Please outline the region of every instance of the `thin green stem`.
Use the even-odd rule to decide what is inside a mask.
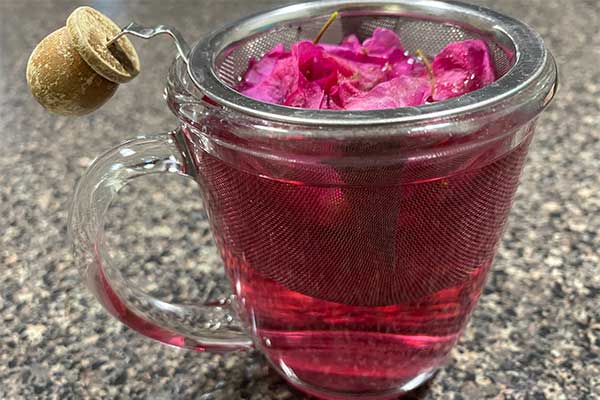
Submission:
[[[415,51],[416,55],[418,56],[425,66],[426,69],[428,73],[429,79],[431,83],[432,89],[432,95],[435,93],[436,83],[432,65],[430,61],[427,57],[422,50],[419,49]]]
[[[336,19],[338,17],[339,13],[340,12],[336,11],[331,14],[331,15],[318,34],[313,41],[313,44],[317,44],[330,26]]]

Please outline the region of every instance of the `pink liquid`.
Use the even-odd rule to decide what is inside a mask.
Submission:
[[[418,302],[377,307],[352,306],[320,300],[288,289],[273,281],[262,277],[251,269],[230,270],[239,283],[238,292],[245,301],[245,316],[250,326],[255,326],[258,344],[275,366],[292,380],[334,391],[356,393],[385,391],[400,387],[421,374],[429,372],[442,363],[457,339],[469,314],[475,305],[483,284],[487,266],[483,266],[475,271],[463,284],[439,291],[433,295],[421,298]]]
[[[241,171],[199,150],[194,156],[199,179],[203,188],[216,242],[223,256],[232,287],[240,300],[240,312],[256,341],[274,366],[295,385],[313,392],[362,393],[383,393],[398,390],[415,378],[431,372],[441,364],[458,338],[481,292],[509,211],[527,149],[527,140],[524,144],[491,164],[454,175],[432,180],[400,185],[370,186],[344,185],[324,187],[305,185],[299,182],[274,180]],[[339,174],[342,181],[352,179],[350,175]]]

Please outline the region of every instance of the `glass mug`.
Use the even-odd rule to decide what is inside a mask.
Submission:
[[[162,342],[199,351],[230,351],[256,347],[289,383],[307,393],[327,399],[388,399],[413,389],[430,377],[444,362],[463,329],[479,298],[501,237],[538,116],[556,93],[556,65],[537,34],[520,22],[482,8],[455,3],[399,1],[324,1],[290,6],[241,20],[210,35],[175,60],[168,75],[166,101],[181,123],[171,133],[127,141],[96,159],[78,184],[71,213],[70,229],[76,256],[90,289],[113,316],[142,334]],[[338,42],[344,34],[357,32],[364,37],[378,25],[396,29],[409,49],[417,46],[435,52],[452,40],[477,37],[487,40],[501,78],[492,85],[459,98],[417,108],[355,112],[300,110],[266,104],[244,97],[231,89],[251,58],[281,42],[288,43],[314,34],[334,9],[340,12],[339,28],[329,39]],[[169,304],[154,298],[127,283],[109,257],[103,235],[104,215],[113,198],[130,180],[157,173],[185,175],[197,181],[233,293],[230,298],[207,304],[187,305]],[[409,35],[425,26],[431,35]]]

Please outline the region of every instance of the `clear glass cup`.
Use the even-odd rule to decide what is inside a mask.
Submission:
[[[87,284],[105,308],[126,325],[160,342],[200,351],[228,351],[257,347],[288,382],[305,392],[327,399],[387,399],[417,387],[439,368],[458,339],[477,302],[499,243],[539,113],[548,105],[556,90],[556,66],[539,37],[523,24],[487,10],[454,4],[398,0],[381,2],[328,1],[290,7],[237,22],[234,36],[228,26],[197,44],[188,57],[176,58],[168,75],[166,101],[181,123],[171,133],[129,140],[99,157],[89,168],[77,187],[69,225],[77,261],[81,265]],[[217,71],[230,43],[239,46],[241,29],[265,35],[275,26],[296,21],[305,24],[307,15],[318,15],[317,22],[336,9],[354,19],[360,7],[363,15],[380,13],[418,20],[444,12],[445,18],[462,18],[461,29],[482,32],[501,43],[508,65],[500,82],[471,95],[418,109],[347,113],[298,110],[263,104],[234,93]],[[148,295],[127,282],[108,255],[103,233],[105,212],[117,194],[130,180],[157,173],[185,175],[197,181],[233,293],[229,298],[196,305],[169,304]]]

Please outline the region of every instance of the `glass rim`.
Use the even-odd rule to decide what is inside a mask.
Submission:
[[[540,99],[541,103],[534,114],[540,113],[556,93],[557,69],[553,56],[545,46],[543,40],[531,27],[520,21],[489,9],[464,3],[433,0],[324,0],[281,7],[241,19],[222,28],[202,39],[191,50],[186,72],[200,92],[218,104],[246,115],[276,122],[312,126],[361,126],[391,124],[415,124],[433,120],[455,119],[485,110],[504,108],[506,104],[511,104],[511,108],[530,101],[532,96]],[[406,15],[454,22],[461,21],[468,26],[493,35],[495,39],[509,45],[515,49],[515,62],[508,72],[494,83],[476,91],[448,100],[416,107],[363,111],[312,110],[295,108],[267,103],[244,96],[223,82],[214,69],[216,57],[230,45],[235,42],[262,31],[267,27],[317,15],[326,15],[338,10],[341,15],[357,10],[371,12],[375,15]]]

